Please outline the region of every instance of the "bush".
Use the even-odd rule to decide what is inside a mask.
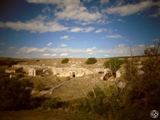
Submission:
[[[104,67],[107,68],[112,69],[110,70],[114,73],[119,69],[121,64],[123,64],[123,61],[118,59],[119,58],[112,58],[108,61],[105,61],[104,63]]]
[[[64,59],[60,62],[63,64],[64,64],[68,63],[69,59],[67,58]]]
[[[117,113],[119,107],[118,106],[119,104],[117,100],[117,92],[115,87],[114,86],[110,86],[110,87],[105,89],[105,90],[100,89],[102,88],[96,87],[95,86],[94,91],[96,95],[95,97],[93,92],[89,92],[86,98],[85,98],[80,102],[79,109],[84,112],[87,113],[85,112],[90,112],[94,114],[98,114],[105,117],[109,118],[109,116],[112,116]]]
[[[29,102],[30,98],[31,89],[30,88],[34,85],[27,80],[19,81],[21,80],[11,79],[1,79],[0,82],[0,92],[1,90],[0,99],[0,110],[13,110],[28,109]]]
[[[60,98],[49,98],[45,100],[44,100],[41,105],[43,109],[54,109],[61,108],[68,105],[66,105],[67,103],[68,102],[64,102],[60,101]]]
[[[95,64],[97,62],[96,58],[88,58],[88,60],[84,63],[89,64]]]

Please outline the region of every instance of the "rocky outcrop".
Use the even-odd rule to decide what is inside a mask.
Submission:
[[[103,80],[108,80],[111,76],[111,70],[109,68],[105,68],[107,69],[104,69],[104,72],[100,79]]]

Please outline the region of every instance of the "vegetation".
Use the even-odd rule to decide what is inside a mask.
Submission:
[[[113,73],[115,73],[120,67],[122,63],[123,65],[123,60],[119,60],[118,58],[112,58],[108,61],[105,61],[104,64],[105,69],[106,68],[110,68]]]
[[[159,45],[152,47],[147,47],[146,45],[146,50],[144,51],[145,59],[143,59],[140,63],[138,58],[133,58],[126,60],[125,61],[125,71],[126,71],[123,75],[121,79],[125,80],[127,84],[126,84],[125,88],[118,88],[118,90],[116,86],[110,86],[110,87],[103,90],[99,88],[94,88],[94,93],[93,91],[88,93],[87,97],[83,99],[80,103],[80,109],[84,112],[90,112],[94,114],[96,113],[97,114],[101,115],[110,120],[122,120],[120,119],[130,120],[139,119],[137,120],[144,119],[150,119],[149,115],[150,111],[155,109],[159,111],[160,106],[160,100],[158,96],[160,92],[160,64],[158,64],[160,61],[159,55],[160,43],[157,44]],[[122,62],[116,59],[112,59],[105,64],[107,68],[108,67],[110,66],[113,71],[117,70]],[[140,71],[144,71],[141,74]],[[141,65],[140,69],[138,66]]]
[[[80,111],[80,115],[95,115],[101,116],[105,119],[110,120],[133,120],[138,119],[136,120],[147,119],[145,120],[151,119],[149,115],[150,111],[155,109],[160,111],[160,101],[159,97],[160,89],[160,59],[159,55],[160,43],[159,43],[153,47],[146,47],[144,52],[145,58],[141,59],[132,57],[123,61],[116,58],[111,59],[104,64],[105,67],[108,67],[114,72],[119,69],[121,64],[124,63],[125,73],[118,79],[122,79],[126,84],[124,88],[120,88],[116,86],[116,82],[109,86],[103,89],[97,86],[93,87],[92,91],[88,92],[84,98],[76,101],[72,101],[72,103],[61,101],[61,99],[41,96],[41,97],[31,97],[31,91],[30,87],[38,88],[36,89],[40,90],[44,90],[45,86],[42,81],[37,83],[32,83],[27,80],[5,79],[0,80],[0,92],[1,90],[0,98],[0,102],[4,104],[0,104],[0,111],[8,110],[12,110],[33,109],[40,108],[44,110],[48,109],[52,110],[57,109],[58,111],[60,107],[60,109],[72,114],[73,111],[77,115]],[[94,118],[88,117],[80,117],[83,119],[92,119]],[[81,86],[83,91],[84,86]],[[101,118],[95,118],[96,120]]]
[[[96,58],[88,58],[88,60],[84,63],[89,64],[95,64],[97,62]]]
[[[28,109],[28,102],[30,99],[30,95],[31,91],[30,87],[31,87],[34,85],[27,80],[20,81],[15,79],[1,79],[0,82],[0,89],[1,93],[0,98],[0,103],[4,103],[2,104],[0,104],[0,110],[15,110],[24,109]]]
[[[64,58],[61,62],[63,64],[64,64],[68,63],[69,59],[68,58]]]

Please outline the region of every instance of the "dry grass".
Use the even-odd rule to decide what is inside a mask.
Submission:
[[[60,97],[63,101],[67,101],[76,99],[80,98],[85,97],[88,92],[93,90],[92,89],[93,87],[98,86],[102,88],[102,89],[113,83],[108,81],[104,81],[100,80],[100,76],[102,75],[95,75],[95,79],[93,75],[89,75],[89,76],[78,77],[74,78],[70,81],[65,84],[55,91],[53,92],[52,97]]]
[[[75,64],[80,67],[88,67],[92,68],[93,66],[93,68],[98,67],[103,67],[103,64],[105,60],[108,60],[106,59],[98,58],[97,61],[98,62],[93,65],[87,65],[86,66],[85,61],[87,61],[87,58],[69,58],[69,63],[65,64],[61,64],[62,59],[65,59],[63,58],[33,58],[35,59],[31,58],[33,59],[28,59],[24,60],[27,62],[21,62],[21,64],[36,65],[41,65],[45,64],[47,66],[63,67],[69,67],[74,64]]]

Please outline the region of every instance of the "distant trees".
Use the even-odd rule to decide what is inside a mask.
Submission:
[[[88,60],[84,63],[89,64],[95,64],[97,62],[96,58],[88,58]]]
[[[63,64],[64,64],[68,63],[69,59],[68,58],[64,58],[61,62]]]

